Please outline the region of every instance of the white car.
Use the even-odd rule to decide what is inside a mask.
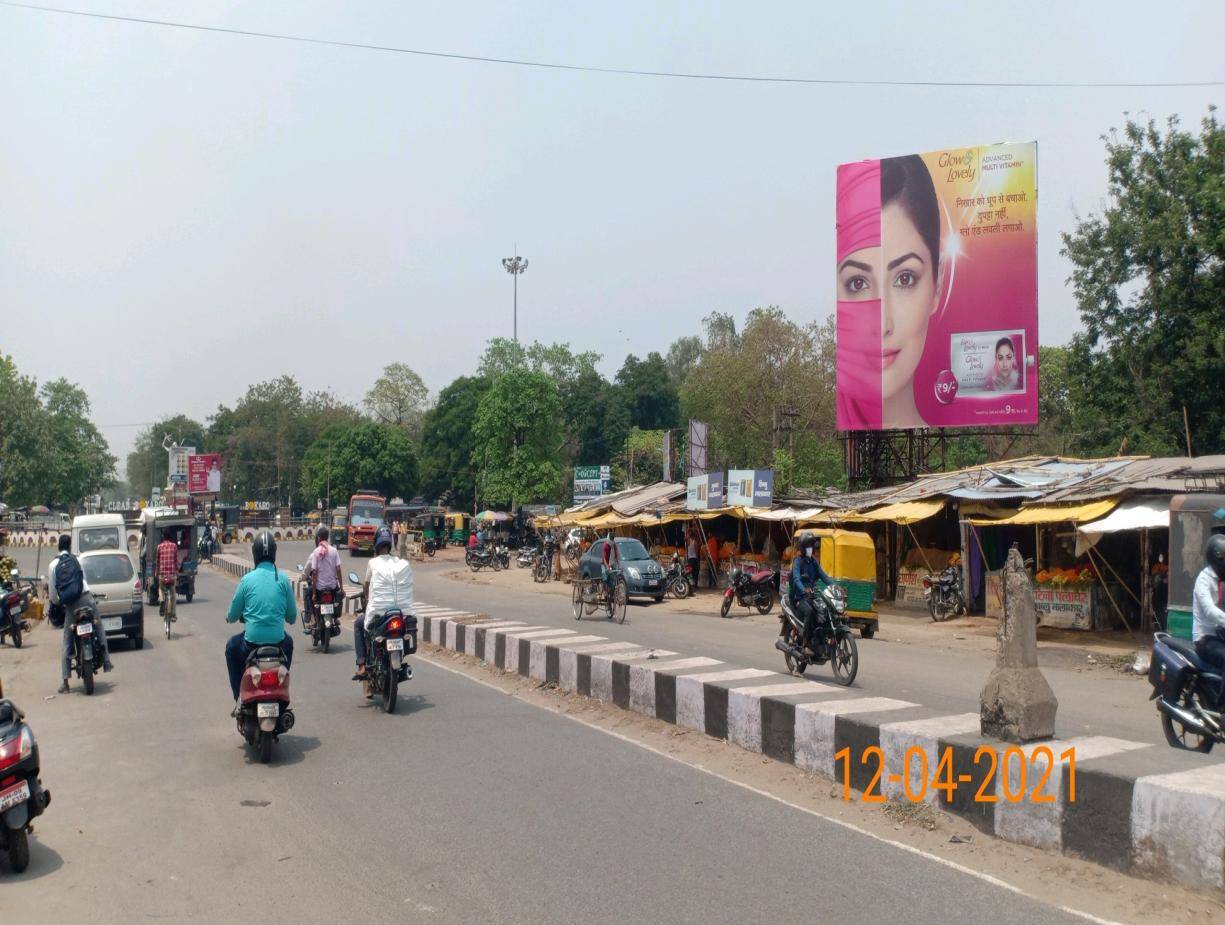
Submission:
[[[136,649],[143,648],[144,641],[142,583],[134,568],[131,556],[124,550],[105,549],[81,553],[79,558],[86,581],[96,600],[103,629],[108,638],[121,636],[130,639]]]

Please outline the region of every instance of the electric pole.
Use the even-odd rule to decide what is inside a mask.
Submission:
[[[515,245],[515,255],[511,258],[503,258],[502,263],[505,270],[512,275],[514,282],[514,310],[513,331],[514,341],[518,343],[517,334],[517,279],[520,274],[526,271],[529,261],[517,255],[517,245]]]

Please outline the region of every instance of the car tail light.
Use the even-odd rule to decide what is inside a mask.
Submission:
[[[391,618],[388,622],[386,628],[388,635],[395,636],[403,635],[405,624],[402,617],[397,616]]]
[[[133,590],[135,594],[139,594],[142,592],[143,588],[141,580],[138,578],[134,581]]]

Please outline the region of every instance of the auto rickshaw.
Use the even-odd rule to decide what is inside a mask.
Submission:
[[[448,513],[446,517],[450,524],[450,542],[453,544],[466,545],[470,529],[471,515],[460,513]]]
[[[1195,494],[1171,495],[1168,563],[1169,571],[1168,601],[1166,611],[1166,630],[1173,636],[1190,640],[1192,635],[1192,600],[1195,581],[1205,564],[1205,549],[1209,538],[1215,534],[1225,534],[1225,494]]]
[[[347,508],[337,507],[332,510],[329,532],[329,538],[332,545],[339,548],[347,546],[348,537]]]
[[[869,639],[874,636],[879,626],[879,619],[875,608],[876,580],[876,556],[874,542],[869,534],[851,530],[820,528],[803,528],[820,538],[821,566],[847,593],[846,621],[851,625],[859,628],[862,638]]]
[[[450,530],[451,526],[448,522],[449,515],[438,512],[428,512],[417,515],[413,520],[413,529],[421,534],[422,541],[432,538],[439,547],[446,546],[450,538]]]
[[[161,591],[157,574],[157,548],[167,535],[174,541],[178,550],[179,563],[175,591],[184,595],[189,604],[194,596],[198,564],[196,559],[200,529],[193,517],[168,509],[145,509],[142,513],[140,548],[140,566],[149,604],[154,605],[158,604]]]

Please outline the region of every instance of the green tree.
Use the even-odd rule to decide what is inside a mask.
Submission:
[[[1225,408],[1218,385],[1225,379],[1225,325],[1221,325],[1225,294],[1225,132],[1211,108],[1198,134],[1182,130],[1176,117],[1169,119],[1163,132],[1151,119],[1146,125],[1128,120],[1123,130],[1104,137],[1108,175],[1108,197],[1102,212],[1079,221],[1074,232],[1063,235],[1063,252],[1075,266],[1071,278],[1084,329],[1073,338],[1068,362],[1068,397],[1078,449],[1092,453],[1143,452],[1162,454],[1185,452],[1183,413],[1185,409],[1196,454],[1225,451]]]
[[[558,386],[564,415],[568,465],[609,465],[616,455],[624,451],[624,443],[630,427],[628,410],[621,390],[592,368],[583,370],[577,377]]]
[[[680,400],[664,359],[658,352],[650,352],[644,361],[630,353],[616,376],[616,383],[622,388],[632,425],[645,430],[670,429],[680,425]]]
[[[673,342],[669,348],[665,361],[671,378],[678,389],[682,387],[692,369],[700,362],[704,349],[703,340],[698,336],[684,336]]]
[[[405,363],[396,362],[387,366],[364,398],[364,406],[374,419],[382,423],[404,427],[416,442],[420,440],[423,418],[428,408],[429,390],[420,376]]]
[[[194,446],[202,452],[207,451],[206,431],[201,423],[184,415],[177,415],[159,421],[139,431],[126,460],[126,478],[138,496],[147,498],[152,487],[164,488],[168,478],[168,455],[163,446],[164,439],[168,436],[176,443],[186,446]]]
[[[302,456],[316,435],[307,424],[307,403],[296,380],[289,375],[252,385],[232,410],[222,406],[210,420],[208,439],[211,449],[224,454],[226,482],[234,487],[235,499],[269,500],[281,505],[301,497],[298,482]]]
[[[90,419],[90,402],[86,393],[77,385],[62,378],[44,383],[39,393],[47,419],[48,452],[44,461],[44,504],[77,507],[89,496],[99,492],[114,479],[116,458],[110,454],[108,444]]]
[[[412,497],[418,486],[418,458],[411,440],[403,426],[361,420],[355,423],[330,425],[306,450],[302,459],[300,483],[306,506],[313,507],[319,501],[335,506],[346,502],[358,488],[374,488],[387,497]]]
[[[47,421],[42,409],[36,380],[21,374],[11,356],[0,354],[0,499],[13,506],[24,506],[41,502],[43,462],[48,446]]]
[[[475,445],[471,459],[478,473],[478,494],[481,505],[497,505],[530,503],[556,497],[560,491],[561,469],[559,458],[562,445],[562,410],[555,383],[546,373],[523,369],[513,369],[496,378],[480,401],[475,422]]]
[[[488,381],[480,377],[459,377],[441,391],[435,404],[426,414],[423,426],[422,449],[422,489],[428,499],[436,499],[446,491],[450,491],[453,506],[467,509],[473,505],[476,493],[477,471],[473,463],[473,454],[476,443],[473,427],[481,400],[490,387]]]

